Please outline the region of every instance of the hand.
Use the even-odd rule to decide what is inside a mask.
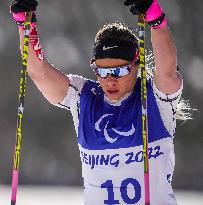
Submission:
[[[146,22],[152,27],[150,28],[159,28],[164,27],[167,23],[165,15],[161,7],[158,2],[158,0],[125,0],[124,5],[127,6],[131,6],[130,10],[133,15],[135,15],[144,14]]]
[[[16,25],[22,26],[25,20],[26,11],[27,12],[33,11],[32,19],[31,21],[32,23],[36,23],[37,21],[36,16],[34,12],[36,10],[38,3],[36,0],[14,0],[11,5],[10,7],[10,11],[13,15],[14,21],[18,24]]]
[[[133,15],[145,14],[152,4],[153,2],[153,0],[126,0],[124,3],[125,6],[131,6],[130,10]]]

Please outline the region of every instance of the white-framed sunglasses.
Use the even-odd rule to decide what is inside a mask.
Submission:
[[[107,78],[108,75],[112,75],[113,77],[118,78],[128,75],[133,67],[133,65],[138,65],[140,61],[139,60],[138,58],[137,60],[129,63],[129,64],[121,66],[113,67],[98,67],[95,62],[96,61],[92,60],[90,66],[93,70],[95,74],[102,78]]]

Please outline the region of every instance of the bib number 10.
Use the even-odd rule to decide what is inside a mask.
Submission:
[[[126,204],[134,204],[138,202],[141,198],[141,187],[139,183],[136,179],[132,178],[127,178],[121,182],[120,189],[120,193],[123,200]],[[106,200],[104,200],[104,204],[113,205],[121,204],[120,203],[118,199],[117,201],[114,197],[114,188],[112,180],[107,180],[105,183],[101,184],[101,188],[103,188],[107,189],[108,195],[108,199]],[[130,185],[134,187],[134,196],[133,196],[130,198],[128,194],[128,186]]]

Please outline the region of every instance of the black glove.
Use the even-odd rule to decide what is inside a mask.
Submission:
[[[144,14],[145,14],[153,2],[153,0],[125,0],[124,5],[127,6],[131,6],[130,10],[133,15]]]
[[[36,8],[38,4],[36,0],[16,0],[14,1],[13,1],[10,7],[10,12],[13,14],[13,18],[17,25],[19,26],[23,26],[24,22],[24,20],[22,20],[22,15],[19,13],[23,13],[33,11],[31,22],[32,23],[38,22],[37,21],[36,15],[34,11],[36,11]],[[25,15],[24,13],[23,15]],[[19,17],[20,15],[20,19]]]
[[[36,11],[36,6],[37,8],[38,2],[35,0],[17,0],[13,1],[10,8],[11,12],[15,14],[19,13],[24,12]]]

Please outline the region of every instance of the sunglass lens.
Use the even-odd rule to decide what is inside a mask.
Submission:
[[[122,77],[128,74],[129,74],[129,72],[128,67],[122,67],[124,68],[120,68],[119,71],[118,76]]]
[[[108,73],[108,69],[101,69],[103,68],[97,70],[100,77],[105,78],[107,77]]]
[[[96,73],[102,78],[106,78],[109,74],[116,78],[122,77],[128,74],[129,74],[129,67],[127,66],[123,67],[111,68],[110,69],[106,68],[98,68],[96,69]]]

